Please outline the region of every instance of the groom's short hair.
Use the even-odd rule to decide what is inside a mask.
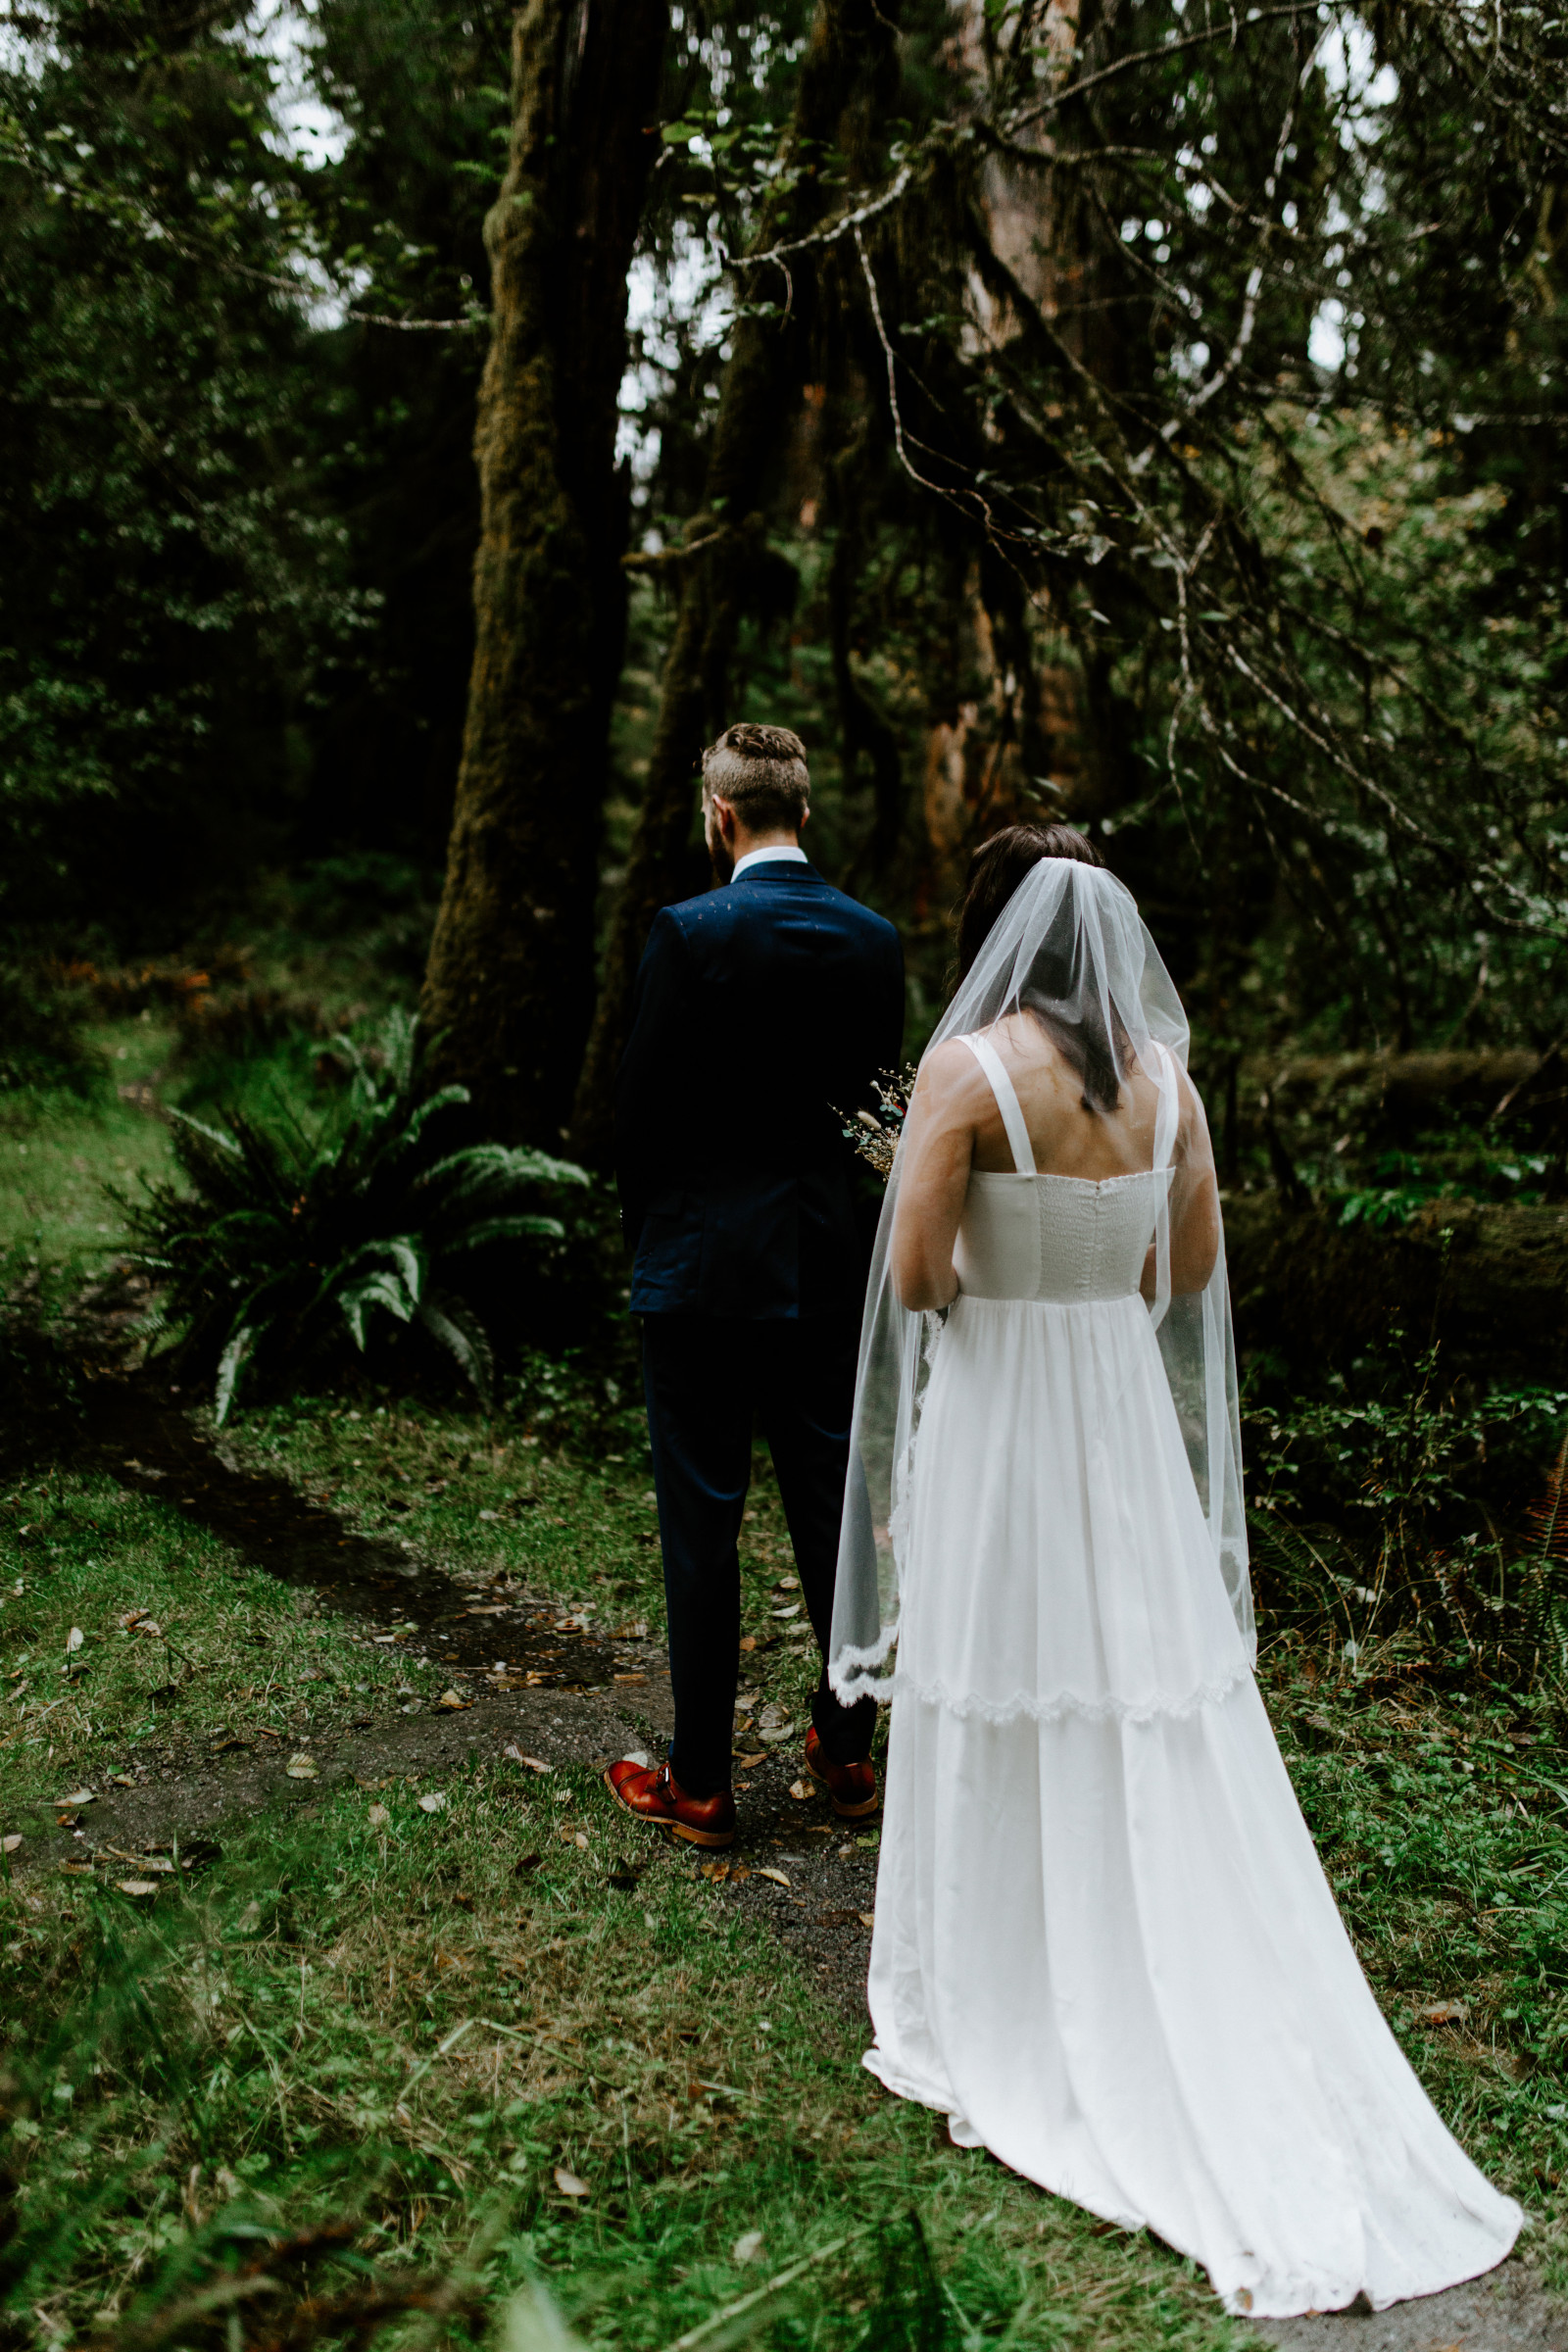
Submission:
[[[780,828],[799,830],[808,805],[809,785],[805,746],[800,737],[788,728],[741,721],[728,727],[702,757],[703,796],[705,808],[716,794],[732,806],[747,830],[754,833]]]

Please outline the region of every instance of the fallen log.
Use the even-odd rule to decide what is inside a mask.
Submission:
[[[1294,1364],[1341,1368],[1398,1328],[1418,1347],[1436,1339],[1447,1369],[1483,1378],[1568,1384],[1568,1206],[1510,1206],[1455,1200],[1435,1200],[1399,1229],[1341,1226],[1334,1211],[1309,1200],[1293,1207],[1276,1189],[1224,1196],[1226,1243],[1238,1342],[1245,1354],[1277,1349]]]

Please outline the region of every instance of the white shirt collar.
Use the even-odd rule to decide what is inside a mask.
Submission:
[[[791,861],[808,862],[807,854],[798,846],[781,845],[762,847],[750,852],[737,860],[730,877],[732,882],[740,879],[747,869],[764,861]]]

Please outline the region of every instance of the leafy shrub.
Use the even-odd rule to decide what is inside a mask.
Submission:
[[[485,1325],[457,1286],[461,1262],[490,1245],[561,1240],[564,1224],[539,1206],[542,1197],[590,1181],[583,1170],[540,1152],[485,1143],[448,1149],[449,1114],[469,1100],[463,1087],[421,1096],[416,1021],[397,1012],[387,1018],[375,1053],[339,1039],[354,1073],[346,1103],[315,1120],[283,1110],[270,1120],[230,1112],[222,1128],[173,1113],[174,1153],[184,1184],[153,1182],[142,1201],[121,1200],[133,1238],[132,1261],[163,1287],[162,1318],[183,1360],[216,1376],[216,1407],[220,1423],[240,1397],[277,1387],[348,1338],[362,1353],[391,1324],[419,1328],[448,1352],[483,1402],[493,1394],[494,1362]]]
[[[80,1036],[77,1015],[67,995],[34,970],[15,965],[0,965],[0,1093],[37,1086],[67,1088],[77,1093],[87,1092],[99,1066]]]
[[[1568,1515],[1560,1508],[1568,1392],[1543,1387],[1478,1389],[1446,1379],[1436,1346],[1409,1354],[1397,1330],[1383,1352],[1358,1364],[1350,1378],[1332,1381],[1327,1395],[1267,1409],[1256,1385],[1250,1399],[1247,1448],[1256,1565],[1266,1603],[1278,1617],[1330,1617],[1353,1651],[1374,1635],[1405,1633],[1449,1648],[1468,1666],[1496,1660],[1568,1679]]]
[[[74,1434],[79,1422],[81,1401],[78,1375],[52,1320],[40,1272],[14,1253],[0,1263],[0,1470],[12,1471],[58,1447]]]
[[[329,1028],[317,999],[263,984],[249,984],[220,996],[204,995],[185,1001],[177,1009],[178,1054],[185,1062],[211,1058],[241,1059],[263,1054],[296,1037],[322,1039]]]
[[[581,1450],[647,1454],[647,1426],[636,1348],[627,1319],[601,1326],[602,1345],[592,1352],[571,1347],[558,1352],[536,1348],[523,1348],[504,1383],[508,1412],[528,1431],[554,1445],[569,1441]]]

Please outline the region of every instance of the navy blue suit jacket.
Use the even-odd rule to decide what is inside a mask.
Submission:
[[[899,1062],[904,1017],[903,954],[893,925],[828,884],[809,863],[769,859],[724,887],[660,911],[636,980],[633,1023],[616,1085],[615,1157],[625,1238],[635,1253],[630,1307],[638,1314],[692,1312],[734,1318],[775,1320],[859,1309],[869,1250],[858,1161],[841,1134],[842,1118],[872,1104],[872,1079]]]

